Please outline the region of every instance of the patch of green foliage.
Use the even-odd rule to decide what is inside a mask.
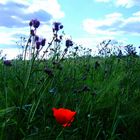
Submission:
[[[60,62],[60,65],[53,64],[52,61],[46,60],[12,60],[12,66],[7,66],[0,62],[0,140],[55,140],[56,138],[59,140],[139,140],[140,136],[139,129],[140,131],[140,85],[139,87],[140,79],[140,62],[138,57],[129,56],[118,58],[114,56],[102,58],[94,58],[90,56],[83,57],[76,57],[72,59],[68,58]],[[53,107],[59,108],[62,107],[76,111],[77,113],[74,121],[70,127],[64,128],[55,121],[52,112]],[[47,69],[45,72],[44,70],[47,64]]]

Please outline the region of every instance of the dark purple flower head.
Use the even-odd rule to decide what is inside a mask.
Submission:
[[[45,46],[46,40],[45,38],[41,40],[41,45],[44,46]]]
[[[40,24],[40,22],[36,19],[32,19],[29,23],[29,25],[35,27],[33,28],[38,28]]]
[[[61,41],[63,38],[63,36],[61,35],[59,37]]]
[[[54,21],[53,26],[54,24],[53,31],[58,31],[63,28],[63,25],[59,22],[55,22]]]
[[[57,38],[56,37],[55,42],[60,43],[61,41],[61,40]]]
[[[29,38],[28,41],[28,43],[31,43],[31,38]]]
[[[75,50],[78,50],[78,46],[77,47],[76,45]]]
[[[33,37],[34,35],[35,37],[35,33],[33,29],[32,30],[31,28],[30,33]]]
[[[40,47],[41,44],[38,40],[36,43],[36,48],[37,50],[41,48]]]
[[[4,65],[8,66],[12,66],[11,60],[5,60],[4,63]]]
[[[64,50],[65,54],[68,50],[68,48],[65,48]]]
[[[33,25],[32,20],[29,22],[29,26],[32,26]]]
[[[35,37],[35,41],[39,41],[39,36],[36,35]]]
[[[67,39],[65,44],[67,48],[68,47],[73,46],[73,42],[69,39]]]
[[[63,25],[60,25],[60,29],[63,29]]]
[[[44,71],[47,75],[48,74],[49,77],[53,77],[54,76],[53,72],[50,68],[46,67],[45,67]]]

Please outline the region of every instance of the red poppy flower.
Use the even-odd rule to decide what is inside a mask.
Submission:
[[[63,126],[64,127],[70,126],[73,121],[74,121],[74,117],[76,114],[77,113],[68,109],[63,108],[55,109],[57,108],[52,108],[53,114],[57,122]]]

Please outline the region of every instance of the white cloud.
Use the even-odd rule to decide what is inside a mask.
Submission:
[[[137,2],[134,0],[116,0],[116,5],[119,6],[125,7],[128,8],[133,7]]]
[[[2,4],[5,4],[9,2],[15,2],[19,4],[28,5],[30,4],[29,1],[25,0],[0,0],[1,5]]]
[[[139,11],[135,13],[133,13],[133,16],[140,17],[140,11]]]
[[[85,31],[91,34],[96,35],[104,35],[106,36],[111,35],[115,36],[116,35],[121,35],[125,33],[131,33],[131,35],[138,34],[140,33],[140,11],[133,13],[131,17],[126,18],[125,19],[121,13],[112,13],[105,16],[105,18],[99,19],[85,19],[83,22],[83,27]]]
[[[1,54],[5,55],[6,53],[6,58],[7,60],[10,59],[8,60],[15,58],[16,58],[16,57],[20,52],[21,51],[17,48],[6,48],[2,49],[3,51],[3,53]]]
[[[29,28],[28,27],[20,28],[16,29],[18,28],[12,28],[0,27],[0,32],[1,30],[0,34],[1,38],[0,36],[0,44],[11,45],[16,45],[16,43],[19,39],[20,37],[19,35],[19,38],[17,38],[13,35],[17,35],[15,34],[20,35],[21,33],[21,37],[24,33],[25,36],[29,36]]]
[[[33,2],[28,8],[25,12],[29,13],[33,13],[40,10],[43,10],[50,14],[51,14],[54,19],[58,19],[63,18],[65,14],[63,13],[65,12],[61,11],[61,9],[60,5],[57,0],[34,0]]]
[[[83,44],[89,44],[89,46],[96,46],[93,44],[98,44],[104,40],[112,39],[121,42],[126,45],[130,43],[131,44],[138,44],[138,40],[137,42],[133,42],[131,39],[132,36],[132,38],[137,37],[137,38],[140,37],[140,11],[135,12],[137,13],[133,13],[131,17],[126,18],[120,13],[113,13],[106,15],[100,19],[85,19],[83,22],[83,27],[84,31],[85,31],[91,36],[90,39],[85,39],[85,43],[84,41]],[[82,43],[82,38],[81,41]]]
[[[115,27],[113,25],[117,24],[117,23],[122,21],[123,20],[122,15],[121,13],[113,13],[111,14],[106,15],[104,19],[94,20],[96,19],[85,19],[83,22],[83,26],[84,30],[88,32],[89,33],[96,35],[98,34],[110,36],[111,35],[115,35],[118,33],[115,31],[114,30]]]
[[[21,4],[19,8],[20,9],[22,9],[22,13],[25,18],[26,17],[31,13],[32,16],[35,12],[43,11],[43,14],[46,13],[46,17],[48,13],[52,16],[49,20],[48,16],[45,20],[45,15],[44,18],[41,12],[41,14],[43,21],[39,21],[42,22],[37,31],[37,35],[38,35],[43,38],[46,38],[49,42],[52,37],[52,27],[49,26],[52,22],[63,17],[64,17],[64,13],[61,9],[61,7],[57,0],[30,0],[32,1],[24,0],[0,0],[0,4],[4,4],[3,8],[8,9],[10,8],[9,5],[16,5],[16,3]],[[29,25],[28,27],[29,22],[28,18],[22,19],[23,17],[19,16],[17,10],[17,14],[15,13],[14,8],[12,12],[11,10],[10,13],[7,13],[12,20],[16,21],[14,26],[9,26],[11,22],[6,20],[8,26],[4,25],[6,24],[0,26],[0,44],[4,46],[4,45],[6,46],[7,45],[16,46],[16,42],[20,40],[20,36],[26,35],[24,36],[29,36],[30,31]],[[17,23],[20,24],[20,23],[24,23],[24,27],[22,26],[17,26],[16,28]],[[38,16],[40,17],[39,13]],[[25,6],[25,7],[23,6],[24,4]]]
[[[130,8],[134,6],[140,6],[140,1],[138,0],[94,0],[97,2],[112,3],[116,6],[122,6],[120,7]]]

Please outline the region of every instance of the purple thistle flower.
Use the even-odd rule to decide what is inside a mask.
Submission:
[[[44,46],[45,46],[46,40],[45,38],[41,40],[41,45]]]
[[[35,37],[35,41],[39,41],[39,36],[36,35]]]
[[[11,60],[5,60],[4,63],[4,65],[8,66],[12,66]]]
[[[61,42],[60,39],[56,38],[55,41],[56,42],[60,43]]]
[[[38,40],[36,43],[36,48],[37,50],[41,48],[40,47],[41,44]]]
[[[63,29],[63,25],[60,25],[60,29]]]
[[[44,71],[47,75],[48,74],[49,77],[53,77],[54,75],[52,70],[47,67],[44,69]]]
[[[34,28],[38,28],[40,24],[40,23],[37,19],[33,19],[29,22],[29,26],[33,26]]]
[[[67,39],[65,44],[67,48],[68,47],[73,46],[73,42],[69,39]]]
[[[53,31],[57,31],[63,28],[63,25],[59,22],[54,22],[53,24],[54,26]]]
[[[34,30],[32,29],[31,28],[30,33],[33,37],[35,34]]]
[[[59,37],[61,41],[63,38],[63,36],[61,35]]]
[[[32,26],[33,25],[32,20],[29,22],[29,26]]]
[[[38,28],[40,24],[40,22],[36,19],[34,20],[33,21],[33,26],[34,28]]]

